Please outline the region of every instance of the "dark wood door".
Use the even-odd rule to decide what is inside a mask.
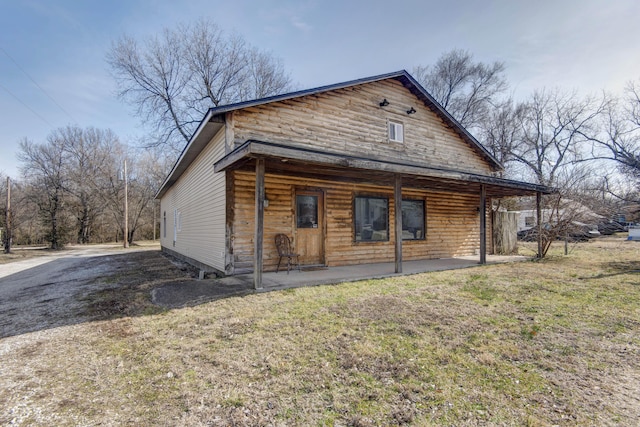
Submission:
[[[297,191],[295,198],[295,216],[296,234],[295,251],[300,254],[300,263],[303,265],[324,265],[324,199],[323,192],[319,191]]]

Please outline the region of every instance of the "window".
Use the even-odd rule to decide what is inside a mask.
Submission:
[[[525,219],[525,226],[528,227],[533,227],[534,225],[534,217],[532,216],[526,216]]]
[[[403,240],[425,240],[425,204],[424,200],[402,200],[402,236]]]
[[[355,241],[388,241],[389,237],[388,202],[388,198],[372,197],[355,197],[354,203]]]
[[[296,195],[296,220],[297,228],[318,228],[318,196],[304,195]]]
[[[403,124],[398,122],[390,121],[389,122],[389,141],[396,142],[403,142]]]

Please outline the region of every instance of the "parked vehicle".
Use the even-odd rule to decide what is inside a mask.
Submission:
[[[602,222],[598,224],[598,231],[603,235],[611,235],[615,233],[622,232],[626,231],[625,226],[617,221],[609,221],[607,222]]]

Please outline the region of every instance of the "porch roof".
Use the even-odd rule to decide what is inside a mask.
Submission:
[[[265,158],[267,172],[335,181],[364,182],[381,185],[393,185],[395,175],[401,175],[403,187],[428,189],[442,191],[475,194],[479,194],[481,186],[485,185],[487,197],[527,196],[538,193],[549,194],[555,191],[553,188],[525,182],[503,179],[486,175],[475,174],[457,170],[427,167],[421,165],[371,157],[360,157],[327,151],[321,151],[291,144],[285,145],[255,140],[248,140],[214,164],[214,172],[234,170],[254,170],[255,158]]]

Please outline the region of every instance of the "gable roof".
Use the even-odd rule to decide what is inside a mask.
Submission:
[[[406,89],[407,89],[433,111],[464,140],[488,162],[494,170],[500,170],[504,168],[499,161],[472,135],[452,116],[405,70],[401,70],[395,72],[318,87],[264,98],[260,99],[230,104],[210,109],[210,112],[216,115],[244,108],[257,106],[304,96],[313,95],[325,92],[383,80],[392,79],[400,81]]]
[[[502,170],[503,166],[492,154],[451,115],[405,70],[368,77],[294,92],[220,106],[209,109],[197,128],[156,195],[156,199],[161,197],[177,180],[208,143],[211,138],[223,125],[225,113],[246,108],[292,99],[384,80],[393,79],[398,81],[437,115],[440,119],[463,139],[479,155],[486,160],[493,170]]]

